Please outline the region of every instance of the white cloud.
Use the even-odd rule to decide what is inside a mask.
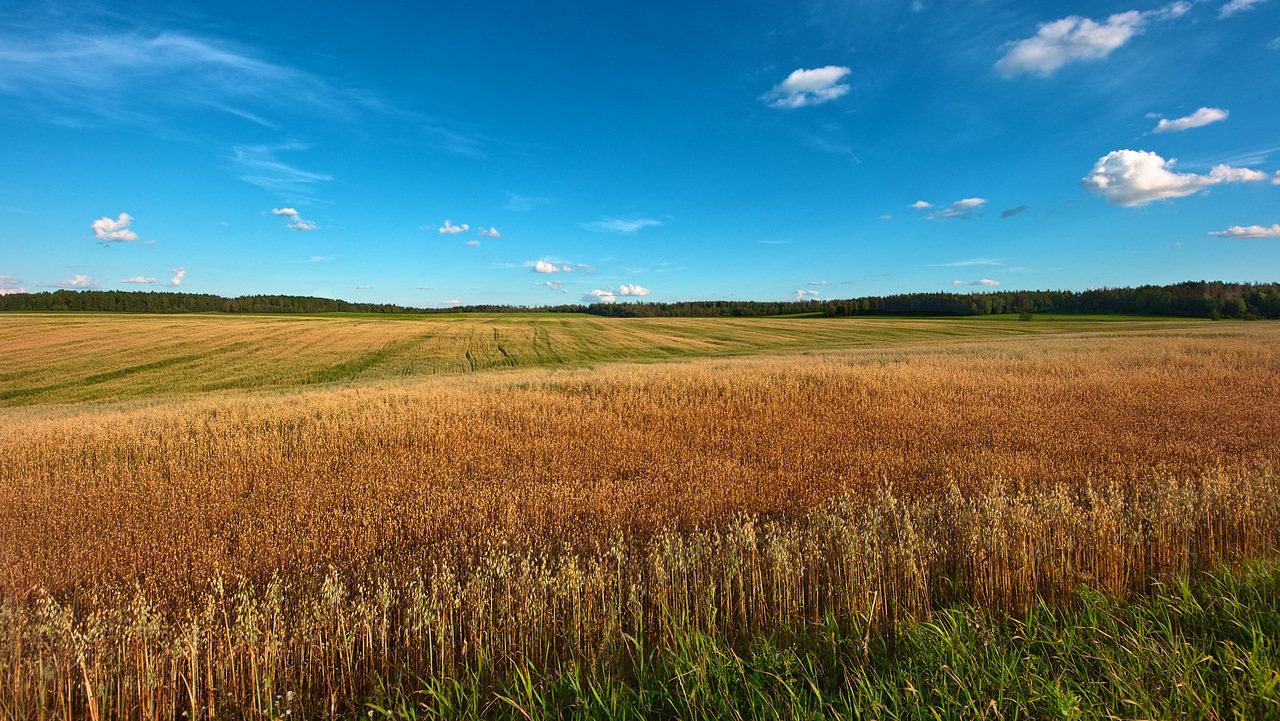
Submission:
[[[888,214],[884,214],[877,217],[877,220],[885,221],[890,220],[894,217],[893,216]]]
[[[1224,18],[1228,17],[1237,13],[1253,9],[1254,6],[1266,1],[1264,0],[1231,0],[1222,6],[1219,11],[1219,17]]]
[[[826,285],[829,283],[825,280],[814,280],[808,282],[808,285],[815,286],[819,286]]]
[[[770,107],[791,109],[820,104],[843,96],[850,90],[850,86],[839,81],[852,72],[850,68],[842,66],[827,66],[819,68],[795,70],[785,79],[761,97]]]
[[[952,285],[979,286],[999,286],[1000,282],[986,278],[973,281],[968,281],[956,280],[952,281]]]
[[[1004,264],[1004,258],[977,258],[953,262],[945,263],[932,264],[933,267],[952,267],[975,266],[999,266]]]
[[[358,285],[354,287],[357,290],[366,290],[373,289],[373,285]]]
[[[135,241],[139,238],[136,233],[130,229],[133,219],[129,214],[121,212],[117,219],[113,220],[109,217],[104,217],[92,222],[91,227],[98,241],[105,244],[112,242],[124,242]]]
[[[1175,17],[1186,12],[1190,6],[1183,2],[1176,2],[1161,10],[1150,12],[1129,11],[1111,15],[1103,23],[1075,15],[1040,25],[1036,34],[1028,38],[1006,44],[1007,51],[1003,57],[995,63],[995,69],[1003,76],[1010,77],[1023,73],[1050,76],[1067,63],[1102,59],[1140,33],[1148,20]]]
[[[457,226],[452,225],[450,220],[446,220],[443,226],[437,228],[437,233],[442,234],[456,234],[464,232],[469,229],[469,225],[465,223]]]
[[[483,227],[478,227],[478,234],[483,237],[492,238],[497,238],[502,237],[500,233],[494,226],[487,229]]]
[[[1280,171],[1277,171],[1271,180],[1271,184],[1276,185],[1280,185]]]
[[[1211,232],[1209,234],[1214,236],[1228,238],[1257,239],[1268,238],[1280,238],[1280,224],[1274,224],[1269,227],[1257,225],[1249,226],[1231,226],[1227,230]]]
[[[95,288],[98,287],[98,280],[83,274],[75,274],[72,278],[66,279],[52,283],[41,283],[40,286],[73,289]]]
[[[1114,204],[1129,207],[1140,206],[1155,200],[1187,196],[1207,187],[1222,183],[1266,180],[1268,176],[1264,173],[1246,168],[1235,168],[1225,165],[1214,166],[1209,174],[1177,173],[1170,170],[1177,159],[1166,160],[1152,151],[1118,150],[1110,153],[1098,160],[1091,171],[1081,182],[1082,186]]]
[[[507,191],[507,201],[503,206],[504,209],[516,212],[527,212],[538,206],[546,205],[552,202],[550,198],[523,195]]]
[[[1177,132],[1206,125],[1227,119],[1229,111],[1217,108],[1201,107],[1190,115],[1172,120],[1162,118],[1152,132],[1156,133]]]
[[[539,283],[552,291],[564,293],[570,292],[564,288],[564,281],[544,281],[546,282]]]
[[[415,287],[415,289],[420,290],[430,290],[433,288],[430,286],[426,286],[420,285]]]
[[[168,284],[172,286],[179,286],[182,284],[186,271],[185,267],[180,267],[175,269],[171,269],[167,272],[174,274]]]
[[[566,264],[558,264],[542,260],[538,260],[532,264],[533,271],[539,273],[571,272],[574,268]]]
[[[807,299],[813,299],[821,293],[819,291],[810,289],[799,289],[795,291],[796,293],[795,300],[800,301]]]
[[[934,207],[930,202],[919,200],[908,206],[913,209],[926,209]]]
[[[275,154],[280,151],[305,150],[309,147],[295,142],[275,146],[257,145],[243,145],[234,147],[231,160],[240,167],[238,179],[299,200],[316,184],[333,180],[331,175],[303,170],[290,165],[278,159]]]
[[[154,284],[157,282],[155,277],[145,277],[140,275],[138,276],[134,276],[120,281],[121,283],[138,284]]]
[[[290,221],[287,226],[289,229],[297,231],[309,231],[316,230],[318,227],[316,223],[301,218],[297,210],[293,208],[286,207],[284,208],[273,208],[271,211],[274,215],[282,217],[288,217]]]
[[[27,293],[26,289],[23,285],[22,279],[6,275],[0,275],[0,296],[19,293]]]
[[[1280,50],[1280,37],[1278,37],[1268,42],[1267,48],[1273,50]]]
[[[974,212],[987,202],[984,198],[966,198],[955,202],[945,208],[937,210],[925,216],[926,220],[968,219],[972,217]]]
[[[470,240],[465,243],[466,246],[477,247],[481,245],[481,241],[477,240]]]
[[[453,306],[458,306],[463,303],[458,299],[450,299],[444,301],[442,305]]]
[[[582,228],[595,232],[632,233],[646,227],[662,225],[660,221],[644,218],[635,219],[603,219],[599,221],[580,224]]]
[[[616,296],[611,289],[607,290],[601,289],[594,289],[582,295],[582,300],[586,302],[595,302],[612,303],[616,301]]]
[[[646,296],[650,294],[650,290],[639,285],[633,284],[624,284],[626,283],[620,285],[617,294],[625,296]]]

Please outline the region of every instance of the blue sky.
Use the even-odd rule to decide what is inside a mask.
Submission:
[[[1052,3],[867,0],[862,2],[630,3],[561,2],[384,4],[258,3],[0,4],[0,292],[78,288],[301,294],[413,305],[653,300],[831,298],[902,292],[1112,286],[1200,279],[1280,281],[1280,0],[1133,1]]]

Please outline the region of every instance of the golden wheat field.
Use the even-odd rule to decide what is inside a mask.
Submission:
[[[726,638],[824,623],[883,628],[957,598],[1008,610],[1063,597],[1082,582],[1125,593],[1171,573],[1274,552],[1280,542],[1280,325],[1142,320],[866,319],[614,319],[532,316],[427,319],[26,316],[0,317],[0,594],[0,715],[12,718],[201,718],[350,712],[368,692],[373,678],[444,676],[482,660],[494,666],[526,658],[616,664],[628,637],[659,645],[687,628]]]

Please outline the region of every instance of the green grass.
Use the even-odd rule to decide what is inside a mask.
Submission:
[[[583,366],[614,362],[647,362],[740,355],[937,344],[1054,334],[1201,332],[1242,332],[1255,324],[1219,324],[1193,319],[1067,316],[1020,321],[1014,316],[930,318],[828,318],[812,317],[619,319],[548,313],[375,316],[336,314],[318,316],[198,315],[131,315],[82,313],[0,314],[0,347],[7,364],[0,372],[0,406],[31,405],[156,398],[220,391],[286,390],[329,383],[347,383],[514,368]]]
[[[624,669],[588,669],[560,666],[547,670],[522,662],[500,677],[481,668],[460,679],[384,682],[359,716],[392,719],[465,718],[542,719],[564,718],[795,719],[1229,719],[1280,719],[1280,564],[1271,560],[1154,587],[1149,594],[1125,601],[1082,589],[1071,608],[1038,607],[1019,617],[993,617],[970,607],[951,607],[928,621],[907,624],[892,638],[873,638],[825,624],[800,639],[757,638],[737,646],[691,634],[665,649],[631,648],[631,663]]]

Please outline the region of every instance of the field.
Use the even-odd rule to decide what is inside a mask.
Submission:
[[[954,608],[1015,615],[1081,607],[1081,586],[1120,599],[1247,559],[1269,560],[1280,543],[1280,327],[1272,323],[1080,318],[868,319],[608,319],[568,316],[326,317],[135,316],[13,314],[0,317],[0,676],[0,715],[17,718],[182,718],[359,715],[408,698],[401,715],[444,709],[489,716],[581,713],[591,694],[643,688],[666,658],[737,658],[767,641],[791,649],[843,638],[799,692],[824,694],[836,670],[905,693],[901,675],[875,676],[876,660],[912,643],[913,623],[944,623]],[[1264,700],[1276,654],[1264,648],[1241,663],[1262,663],[1256,675],[1228,675],[1247,692],[1204,702],[1224,715]],[[684,701],[643,712],[686,717],[724,714],[663,670],[657,684]],[[1149,693],[1145,708],[1161,714],[1193,699]],[[800,716],[827,713],[820,702],[788,708]]]

